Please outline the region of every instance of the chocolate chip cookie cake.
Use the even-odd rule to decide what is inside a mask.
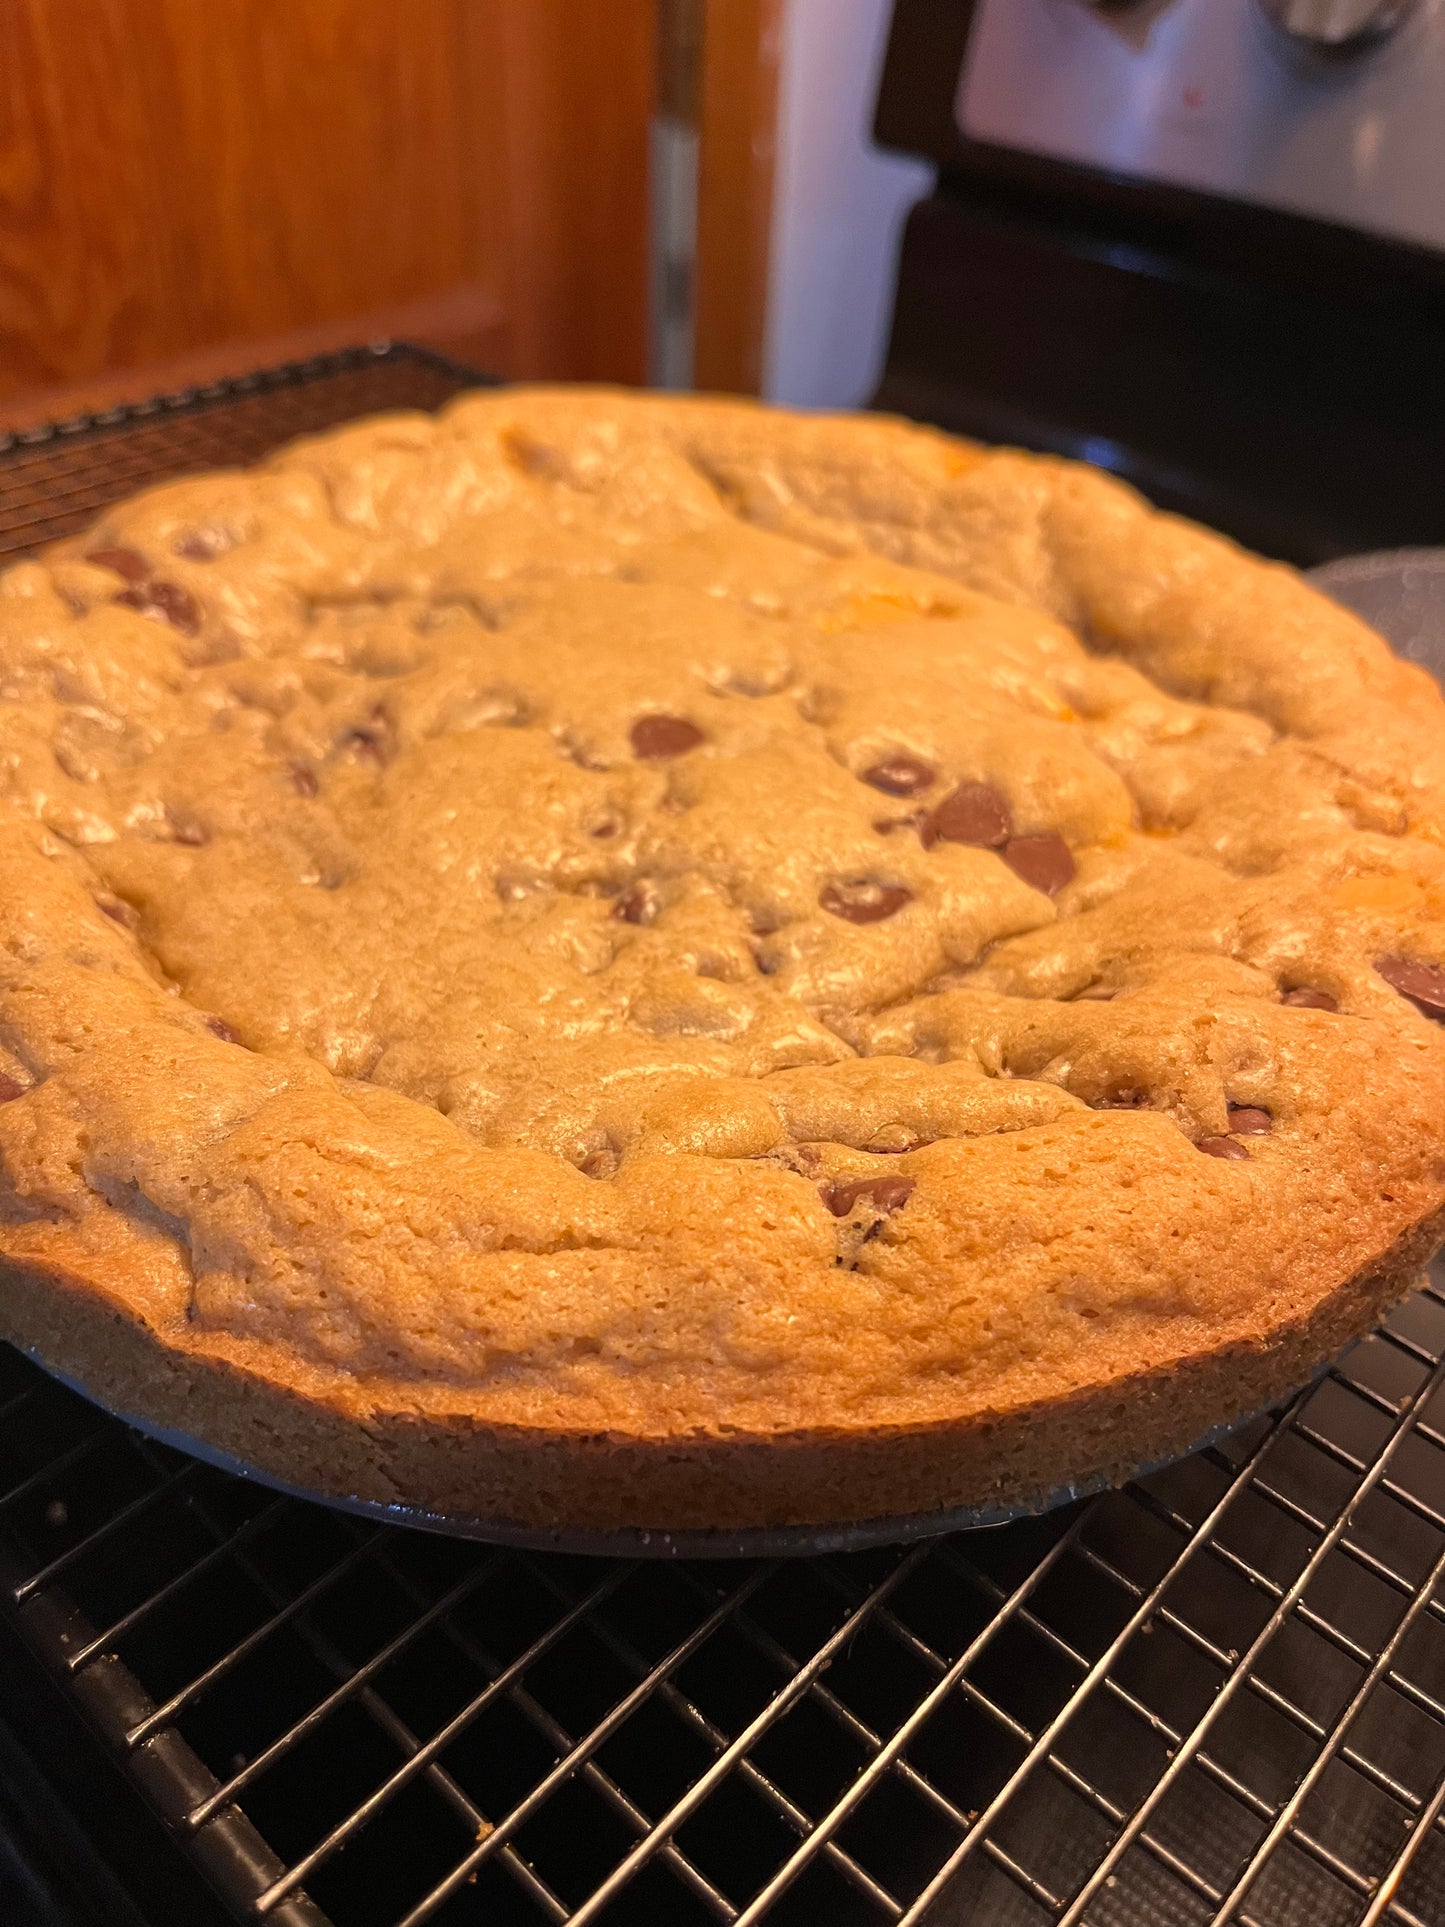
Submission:
[[[1445,1223],[1445,840],[1445,702],[1429,679],[1308,586],[1078,464],[977,447],[898,423],[593,391],[500,389],[300,442],[255,469],[176,481],[114,508],[90,534],[0,578],[0,1332],[126,1415],[183,1432],[292,1486],[525,1527],[735,1529],[1022,1504],[1159,1459],[1292,1388],[1408,1290]]]

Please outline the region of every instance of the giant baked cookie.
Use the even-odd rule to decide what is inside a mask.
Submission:
[[[501,390],[301,442],[255,470],[178,481],[112,510],[88,538],[0,577],[0,1330],[126,1413],[185,1431],[294,1485],[530,1526],[751,1527],[1024,1502],[1158,1458],[1289,1389],[1407,1289],[1441,1233],[1445,1181],[1445,717],[1435,685],[1293,575],[1148,506],[1098,473],[883,422],[597,392]]]

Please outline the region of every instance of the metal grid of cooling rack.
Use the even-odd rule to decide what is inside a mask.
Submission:
[[[1149,1479],[1036,1521],[866,1553],[779,1562],[610,1564],[489,1549],[368,1523],[232,1479],[126,1430],[0,1346],[0,1631],[39,1654],[241,1921],[304,1927],[492,1923],[927,1922],[932,1927],[1203,1927],[1445,1927],[1445,1271],[1288,1411]],[[0,537],[15,549],[72,531],[115,496],[177,469],[232,460],[364,408],[435,404],[464,378],[432,357],[364,352],[48,438],[0,454]]]
[[[1445,1288],[1433,1281],[1286,1413],[1147,1480],[1043,1519],[876,1552],[774,1563],[602,1563],[484,1548],[370,1524],[230,1478],[130,1432],[7,1351],[0,1351],[0,1569],[6,1613],[54,1668],[243,1920],[307,1927],[418,1927],[424,1922],[913,1922],[975,1927],[1236,1921],[1243,1927],[1441,1927],[1445,1908]]]
[[[153,482],[181,474],[253,461],[287,440],[362,415],[393,407],[433,408],[485,377],[435,352],[406,344],[380,343],[189,388],[172,394],[16,433],[0,434],[0,564],[86,528],[106,506]]]

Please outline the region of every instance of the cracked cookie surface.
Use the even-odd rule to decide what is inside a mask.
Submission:
[[[89,536],[0,576],[0,1227],[6,1330],[111,1398],[318,1486],[540,1519],[755,1524],[969,1500],[1122,1467],[1273,1396],[1409,1283],[1445,1190],[1445,724],[1435,685],[1302,583],[1077,465],[979,448],[884,420],[797,417],[742,404],[524,388],[467,396],[437,416],[386,416],[290,447],[257,469],[174,482],[112,509]],[[823,1454],[806,1478],[765,1469],[757,1451],[780,1441]]]

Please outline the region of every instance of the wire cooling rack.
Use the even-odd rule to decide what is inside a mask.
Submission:
[[[243,1919],[304,1927],[420,1927],[421,1922],[936,1922],[1001,1927],[1049,1922],[1440,1927],[1445,1901],[1445,1291],[1433,1282],[1286,1413],[1145,1481],[1035,1521],[864,1554],[778,1562],[606,1563],[486,1548],[359,1521],[231,1478],[131,1433],[8,1351],[0,1352],[0,1567],[5,1607]]]
[[[603,1562],[467,1544],[372,1523],[271,1492],[143,1439],[0,1346],[0,1633],[37,1655],[239,1920],[305,1927],[407,1927],[441,1923],[706,1923],[1062,1927],[1445,1927],[1445,1271],[1289,1408],[1164,1472],[1037,1520],[869,1552],[770,1562]],[[435,404],[466,378],[437,359],[395,350],[345,356],[17,445],[0,458],[0,540],[18,548],[73,531],[114,496],[183,467],[233,460],[366,407]]]
[[[0,564],[86,528],[106,506],[156,481],[182,474],[252,462],[288,439],[389,407],[433,408],[485,377],[436,352],[404,344],[380,343],[184,389],[167,395],[15,433],[0,434]]]

